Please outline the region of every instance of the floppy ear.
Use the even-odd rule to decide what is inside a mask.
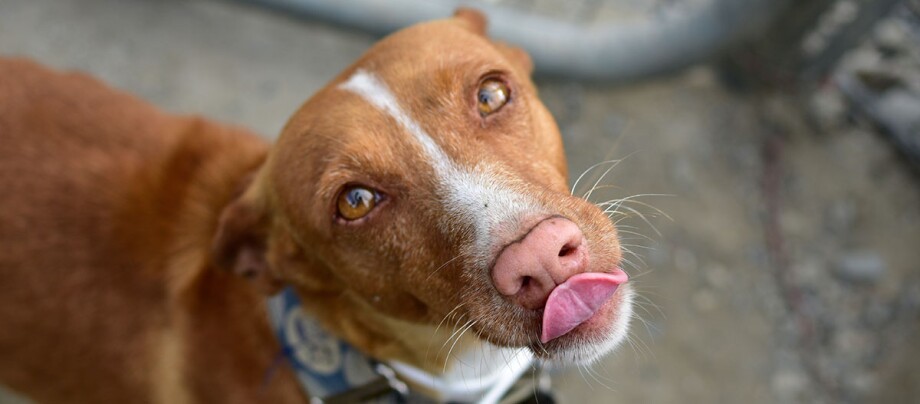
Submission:
[[[455,18],[473,32],[480,35],[485,36],[488,23],[486,16],[480,11],[470,8],[461,7],[456,10],[454,14]]]
[[[240,195],[223,209],[219,218],[218,227],[211,245],[211,252],[214,265],[221,269],[226,270],[259,283],[264,292],[270,293],[277,289],[278,283],[269,269],[267,253],[269,230],[269,222],[266,212],[245,193]]]

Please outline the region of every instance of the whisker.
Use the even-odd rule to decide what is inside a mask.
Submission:
[[[638,365],[640,362],[640,351],[638,347],[633,340],[633,336],[630,334],[625,335],[625,340],[632,350],[633,358],[635,364]]]
[[[637,210],[624,205],[621,205],[622,208],[628,210],[633,213],[634,213],[640,218],[647,224],[651,227],[654,232],[660,237],[662,237],[662,235],[655,225],[649,221],[644,214],[643,214]]]
[[[429,357],[431,345],[438,332],[441,327],[448,319],[452,317],[454,313],[464,305],[466,304],[466,302],[462,302],[444,316],[444,317],[438,324],[435,329],[432,333],[431,338],[429,338],[429,342],[426,348],[425,358]]]
[[[589,376],[596,382],[609,391],[614,391],[616,390],[606,384],[597,377],[586,364],[585,366],[585,370],[588,375]]]
[[[653,270],[651,269],[647,269],[643,270],[637,271],[637,273],[633,275],[630,275],[630,281],[633,282],[637,279],[646,275],[653,272]]]
[[[663,318],[667,318],[667,317],[659,305],[655,303],[651,300],[642,295],[649,292],[643,292],[642,294],[636,293],[634,298],[642,299],[641,303],[640,301],[635,301],[635,303],[643,306],[648,305],[655,309],[659,315]]]
[[[443,351],[455,336],[459,336],[459,335],[464,328],[465,327],[473,321],[474,320],[468,320],[468,321],[463,324],[463,325],[459,327],[454,329],[454,331],[446,340],[439,350],[438,353],[439,354]]]
[[[581,197],[584,199],[588,200],[593,192],[604,178],[618,165],[623,161],[627,159],[638,152],[633,152],[620,159],[615,161],[595,182],[591,189],[586,194]]]
[[[597,203],[596,205],[601,206],[606,206],[613,203],[628,201],[636,200],[637,198],[652,197],[673,197],[673,194],[662,194],[646,193],[641,194],[636,194],[621,198],[617,198]],[[655,209],[654,207],[651,208]]]
[[[638,267],[633,262],[628,259],[624,257],[621,257],[620,259],[622,263],[626,264],[628,266],[632,268],[630,269],[638,270]]]
[[[575,190],[578,184],[585,175],[592,170],[596,168],[605,164],[614,163],[618,163],[620,160],[607,160],[595,164],[589,167],[582,172],[573,184],[569,193],[575,195]]]
[[[653,248],[648,246],[636,244],[624,244],[622,243],[619,245],[624,246],[645,249],[651,251],[656,249]]]
[[[449,264],[455,260],[465,256],[467,254],[463,253],[462,253],[452,258],[440,266],[432,272],[426,277],[426,281],[428,280],[439,271]]]
[[[672,217],[662,210],[648,203],[638,200],[632,199],[627,202],[631,203],[641,205],[653,210],[658,214],[670,220],[674,220]],[[655,195],[658,196],[674,196],[672,195]]]
[[[605,171],[595,182],[590,190],[582,196],[582,199],[589,199],[595,189],[606,176],[611,171],[625,159],[625,158],[618,160],[605,170]]]
[[[460,334],[455,340],[448,351],[446,358],[450,358],[453,350],[457,344],[461,339],[463,335],[477,323],[477,321],[471,321],[468,326],[466,326]],[[448,359],[445,359],[444,367],[443,367],[442,371],[446,372],[446,368],[448,363]],[[456,360],[460,361],[459,359]]]
[[[591,390],[593,392],[594,390],[587,378],[586,378],[584,373],[582,369],[582,365],[578,364],[580,365],[576,365],[576,368],[585,383]]]

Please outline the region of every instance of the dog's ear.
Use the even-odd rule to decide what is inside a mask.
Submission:
[[[528,75],[532,74],[534,66],[531,58],[527,52],[520,48],[501,42],[494,42],[494,44],[502,54],[509,58],[510,61],[525,71]]]
[[[454,14],[454,17],[470,30],[479,35],[485,36],[488,23],[486,16],[480,11],[470,8],[461,7],[456,10]]]
[[[216,233],[212,241],[211,250],[212,259],[215,266],[259,283],[261,288],[268,294],[278,288],[270,270],[267,256],[269,231],[269,219],[264,208],[260,207],[248,193],[242,193],[223,209],[220,216]]]
[[[488,24],[488,19],[483,13],[475,9],[470,8],[460,7],[455,11],[454,16],[461,24],[471,31],[479,35],[486,36],[486,32]],[[494,42],[495,46],[514,63],[523,69],[528,75],[532,73],[533,69],[533,63],[531,58],[523,49],[499,42]]]

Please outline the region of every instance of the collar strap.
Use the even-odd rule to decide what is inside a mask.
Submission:
[[[535,367],[532,355],[527,350],[509,351],[490,346],[474,351],[490,357],[466,358],[468,362],[480,366],[436,376],[407,364],[396,362],[384,364],[366,356],[342,340],[324,330],[318,322],[304,311],[299,298],[290,286],[268,300],[269,319],[285,355],[294,370],[301,385],[308,393],[313,404],[326,403],[351,403],[368,401],[396,403],[420,396],[440,402],[462,402],[497,403],[526,370]],[[491,360],[497,365],[494,372],[482,372],[482,364]]]
[[[293,368],[302,387],[306,389],[313,403],[353,402],[388,395],[396,397],[400,393],[406,393],[405,385],[397,382],[394,372],[381,371],[377,368],[383,365],[371,360],[322,328],[316,320],[303,311],[300,300],[292,288],[288,287],[268,300],[269,318],[284,353]]]

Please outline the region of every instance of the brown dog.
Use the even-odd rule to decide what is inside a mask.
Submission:
[[[529,78],[532,63],[524,52],[486,39],[484,18],[474,11],[459,11],[456,18],[417,25],[387,37],[312,98],[291,119],[273,147],[246,131],[195,118],[170,116],[80,74],[59,74],[23,60],[0,61],[0,249],[0,382],[41,402],[304,402],[305,396],[288,364],[273,365],[280,349],[265,312],[265,297],[290,284],[307,309],[326,329],[377,360],[405,363],[436,374],[449,368],[453,354],[436,348],[450,343],[454,353],[479,349],[484,342],[511,348],[526,347],[543,360],[590,362],[623,340],[630,315],[630,297],[615,228],[598,207],[569,194],[561,138]]]

